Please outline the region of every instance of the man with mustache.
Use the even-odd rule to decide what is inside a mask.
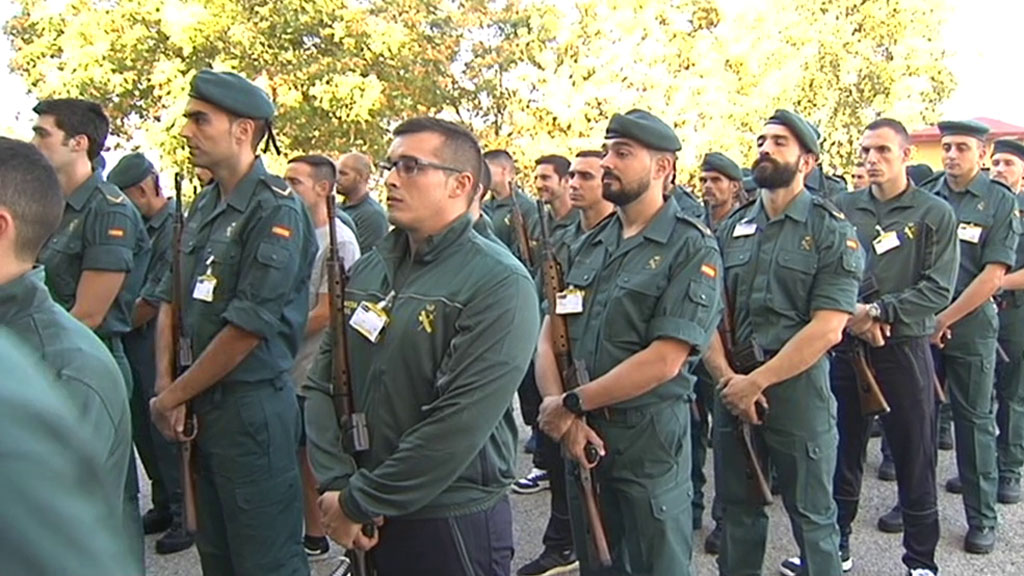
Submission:
[[[542,430],[558,441],[577,466],[589,467],[600,489],[598,498],[616,575],[689,575],[692,550],[689,414],[694,376],[682,370],[689,356],[701,354],[718,319],[720,258],[713,236],[702,222],[684,214],[674,200],[663,195],[681,145],[671,127],[643,109],[613,115],[606,129],[602,184],[604,198],[616,206],[616,213],[573,246],[566,276],[567,289],[558,306],[546,313],[567,316],[572,353],[589,370],[590,382],[567,392],[556,365],[549,319],[543,323],[537,354],[537,380],[544,398],[540,418]],[[570,510],[582,575],[598,573],[598,562],[590,553],[579,488],[570,484]],[[598,463],[588,461],[584,451],[589,443],[602,455]]]
[[[192,77],[181,135],[189,148],[191,163],[211,170],[215,181],[194,199],[183,229],[180,250],[181,332],[189,338],[193,363],[172,379],[172,307],[174,274],[167,274],[159,292],[156,397],[149,403],[154,422],[166,438],[184,441],[186,402],[190,402],[198,424],[195,440],[197,530],[196,544],[204,574],[231,575],[267,574],[293,576],[310,573],[302,541],[302,493],[296,452],[299,436],[296,394],[290,374],[309,314],[309,282],[317,249],[316,233],[305,205],[282,179],[267,172],[256,151],[266,137],[273,141],[274,104],[263,90],[236,73],[202,70]]]
[[[958,475],[946,482],[946,491],[962,492],[968,527],[963,546],[968,553],[987,554],[994,549],[998,522],[995,504],[998,481],[995,414],[992,404],[998,328],[997,309],[992,296],[999,290],[1006,272],[1015,262],[1019,234],[1022,230],[1013,193],[1001,182],[989,178],[980,168],[986,153],[985,139],[989,131],[985,125],[971,121],[945,121],[939,123],[945,173],[922,185],[947,201],[956,211],[961,259],[952,303],[938,314],[931,342],[940,351],[936,355],[940,373],[944,373],[953,419]]]
[[[821,149],[812,129],[803,118],[787,110],[777,110],[767,121],[758,140],[759,155],[752,174],[761,190],[758,198],[733,212],[717,230],[724,258],[726,300],[732,306],[733,352],[760,347],[764,360],[733,367],[728,364],[720,337],[716,334],[704,364],[719,383],[714,422],[716,469],[725,472],[715,480],[724,509],[722,546],[718,559],[720,575],[760,574],[764,555],[768,518],[763,505],[753,497],[739,433],[739,420],[756,424],[771,467],[775,468],[805,574],[837,576],[841,573],[836,508],[831,494],[837,442],[834,400],[829,390],[827,351],[841,340],[844,327],[855,307],[864,257],[852,227],[832,204],[806,191],[803,180],[813,169]],[[757,408],[758,403],[768,408],[766,413]]]

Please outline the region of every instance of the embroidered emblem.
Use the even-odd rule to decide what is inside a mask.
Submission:
[[[813,238],[809,235],[803,238],[801,242],[801,248],[806,251],[811,251],[813,248]]]
[[[662,259],[660,255],[656,255],[651,258],[647,263],[646,267],[651,270],[655,269],[659,266]]]
[[[430,335],[433,331],[433,324],[435,317],[435,304],[428,304],[418,313],[418,320],[420,324],[420,329],[425,331]]]

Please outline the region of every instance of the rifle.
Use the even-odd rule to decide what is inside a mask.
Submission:
[[[180,172],[175,174],[174,186],[176,203],[173,224],[172,285],[171,319],[173,368],[172,381],[185,372],[193,362],[190,338],[185,335],[182,309],[184,298],[184,281],[181,264],[181,253],[184,225],[182,194],[184,175]],[[195,533],[197,529],[195,482],[195,475],[193,463],[193,443],[197,433],[197,419],[192,410],[191,400],[185,403],[185,420],[183,434],[186,439],[180,447],[182,479],[184,527],[189,534]]]
[[[736,373],[748,374],[765,362],[765,354],[754,338],[737,352],[733,345],[734,332],[732,314],[734,309],[727,289],[723,290],[725,309],[718,330],[727,362]],[[739,420],[740,439],[747,466],[752,490],[761,503],[766,506],[773,502],[771,489],[762,465],[762,460],[755,442],[753,426],[749,423]],[[755,401],[755,409],[763,422],[766,412],[762,405]]]
[[[339,255],[336,238],[335,197],[333,193],[328,196],[327,207],[329,232],[328,251],[325,261],[328,279],[330,306],[330,329],[334,337],[332,364],[333,374],[332,399],[342,436],[342,444],[359,466],[359,456],[369,449],[369,436],[365,414],[356,410],[353,390],[350,378],[350,371],[344,302],[347,278],[346,271]],[[354,548],[345,552],[353,574],[360,576],[372,575],[374,571],[365,552]],[[374,537],[375,525],[363,525],[363,533],[368,537]]]
[[[867,359],[867,343],[857,337],[849,339],[850,358],[855,375],[860,406],[862,415],[868,418],[890,412],[890,408],[882,392],[872,369]],[[866,303],[874,301],[879,293],[879,289],[874,276],[869,276],[861,283],[859,300]]]
[[[524,263],[528,269],[532,270],[534,265],[532,254],[530,246],[529,235],[521,209],[518,204],[516,196],[516,190],[514,186],[510,185],[511,191],[510,197],[512,208],[512,226]]]
[[[574,360],[571,351],[567,320],[564,316],[555,313],[558,294],[566,290],[561,267],[550,240],[543,204],[538,200],[541,235],[544,257],[542,273],[545,295],[551,308],[549,316],[556,363],[564,390],[571,390],[588,383],[590,379],[585,364],[582,360]],[[597,500],[598,489],[590,470],[584,466],[578,466],[581,493],[590,530],[590,544],[600,564],[605,567],[611,566],[612,560]],[[585,450],[587,459],[591,464],[596,463],[600,455],[595,446],[588,444]]]

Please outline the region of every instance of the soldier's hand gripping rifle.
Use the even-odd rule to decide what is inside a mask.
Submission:
[[[512,228],[524,263],[528,269],[533,270],[534,263],[530,243],[529,233],[524,216],[518,203],[516,195],[516,190],[514,186],[509,186],[512,188],[510,196],[512,212]]]
[[[327,271],[330,303],[330,328],[334,341],[332,364],[333,374],[332,401],[339,424],[343,445],[358,466],[361,455],[369,449],[369,437],[365,414],[356,410],[350,372],[344,301],[347,279],[344,264],[339,255],[336,238],[335,197],[333,193],[328,196],[327,206],[329,232],[328,251],[325,261]],[[358,576],[367,576],[374,573],[365,552],[353,548],[346,552],[351,568],[351,574]],[[363,534],[372,539],[375,531],[375,525],[363,525]]]
[[[882,392],[872,369],[867,359],[867,342],[857,337],[849,339],[850,356],[855,375],[860,406],[862,415],[869,418],[875,416],[890,413],[890,408]],[[866,303],[871,303],[877,298],[879,291],[874,276],[869,276],[861,283],[859,301]]]
[[[176,173],[174,182],[176,203],[173,224],[171,326],[172,360],[172,381],[182,375],[193,363],[191,343],[184,330],[182,306],[185,291],[181,263],[182,243],[184,227],[184,219],[182,193],[184,177],[183,173]],[[195,533],[197,526],[193,443],[197,433],[197,420],[192,410],[191,401],[186,401],[185,406],[185,418],[183,435],[186,439],[181,443],[180,451],[182,475],[183,511],[184,527],[189,534]]]
[[[565,317],[555,313],[558,294],[565,292],[566,288],[561,267],[550,240],[543,204],[538,200],[542,247],[544,256],[542,274],[546,299],[550,307],[549,320],[555,359],[563,390],[571,390],[588,383],[590,379],[583,361],[572,359],[567,321]],[[597,499],[597,487],[590,470],[586,466],[578,465],[580,488],[590,534],[590,545],[599,563],[605,567],[611,566],[612,560]],[[587,459],[591,464],[596,463],[599,457],[598,449],[589,443],[585,449]]]
[[[723,317],[718,329],[726,360],[736,374],[749,374],[765,362],[764,352],[756,340],[752,339],[746,344],[738,348],[734,346],[733,306],[728,291],[724,290],[724,310]],[[762,465],[762,458],[755,440],[753,427],[750,423],[738,420],[741,443],[749,474],[752,491],[763,505],[770,505],[773,501],[771,489]],[[755,408],[761,421],[765,418],[766,412],[763,406],[755,399]]]

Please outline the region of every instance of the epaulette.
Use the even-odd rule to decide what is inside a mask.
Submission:
[[[289,185],[280,177],[270,174],[266,174],[261,177],[262,181],[275,192],[282,196],[289,196],[293,193]]]
[[[694,217],[681,211],[676,213],[677,219],[689,222],[699,229],[703,233],[707,236],[714,237],[714,233],[710,229],[702,220]]]
[[[831,215],[838,220],[845,221],[847,216],[833,203],[829,200],[821,197],[812,195],[812,203],[817,206],[821,207],[827,211]]]
[[[107,182],[103,182],[98,186],[101,192],[109,204],[119,205],[127,203],[127,198],[122,191],[114,185]]]
[[[936,185],[945,175],[945,171],[938,171],[920,183],[915,185],[919,188],[931,192],[935,192]]]
[[[1015,197],[1017,196],[1012,189],[1008,185],[1001,181],[993,178],[989,178],[990,182],[1000,187],[1008,193]]]

